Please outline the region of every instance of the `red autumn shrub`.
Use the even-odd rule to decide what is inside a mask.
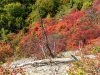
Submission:
[[[100,1],[98,0],[94,0],[93,7],[94,8],[99,11],[100,11]]]
[[[77,47],[80,40],[81,41],[85,44],[87,44],[88,41],[92,39],[94,39],[100,37],[100,26],[98,24],[100,21],[99,22],[98,18],[94,18],[98,16],[98,14],[94,14],[97,15],[93,18],[91,18],[93,14],[89,15],[91,14],[88,15],[88,13],[85,17],[80,20],[77,24],[77,28],[76,33],[72,35],[72,40],[70,40],[76,44]]]
[[[66,15],[61,19],[58,21],[53,20],[55,19],[42,19],[42,20],[44,27],[45,30],[48,37],[49,43],[49,45],[52,51],[57,52],[72,49],[70,50],[75,49],[73,50],[78,49],[79,44],[80,40],[83,44],[83,46],[89,45],[88,44],[89,41],[97,38],[100,37],[100,25],[99,27],[100,22],[100,18],[99,14],[100,12],[95,8],[95,4],[94,6],[88,9],[86,9],[88,10],[84,12],[82,11],[77,11],[73,12],[68,15]],[[43,57],[43,53],[42,50],[41,52],[42,48],[46,51],[45,44],[45,39],[42,33],[42,31],[41,24],[38,22],[37,22],[33,23],[33,24],[29,26],[29,30],[28,33],[23,36],[19,43],[20,47],[21,46],[22,51],[29,55],[32,54],[33,54],[40,58],[41,57]]]

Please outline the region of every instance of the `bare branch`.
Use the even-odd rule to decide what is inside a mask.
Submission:
[[[40,43],[39,45],[42,51],[45,58],[46,60],[46,55],[43,47]]]

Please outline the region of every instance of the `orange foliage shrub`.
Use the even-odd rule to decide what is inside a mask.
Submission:
[[[2,42],[0,42],[0,61],[5,61],[5,58],[7,58],[13,55],[13,50],[10,45],[11,44],[6,44]]]

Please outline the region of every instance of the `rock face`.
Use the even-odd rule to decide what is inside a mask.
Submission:
[[[30,62],[35,62],[35,60],[33,59],[25,58],[27,59],[22,59],[11,63],[10,68],[11,66],[11,70],[15,70],[19,68],[23,69],[24,72],[24,75],[64,75],[68,75],[67,71],[69,68],[68,64],[66,63],[55,63],[57,62],[53,63],[50,63],[50,62],[46,64],[34,64],[34,65]],[[23,74],[22,74],[18,72],[16,75],[23,75]],[[6,68],[6,64],[5,64],[2,66]],[[23,66],[22,67],[23,64],[27,64]]]
[[[34,67],[31,65],[25,66],[23,67],[25,71],[25,75],[68,75],[67,71],[69,68],[67,64],[55,64],[53,65],[48,65],[42,66]]]
[[[21,59],[23,60],[19,60],[11,63],[13,64],[9,65],[12,67],[11,70],[18,70],[16,69],[21,68],[24,72],[24,74],[22,74],[18,72],[16,75],[68,75],[67,71],[69,68],[68,64],[66,63],[55,63],[57,62],[53,63],[41,64],[34,64],[36,65],[30,64],[26,65],[19,67],[20,66],[15,67],[16,65],[20,65],[23,64],[21,65],[26,64],[35,60],[31,59]],[[2,66],[4,67],[7,65],[5,64]],[[14,68],[13,69],[13,67],[14,67]]]

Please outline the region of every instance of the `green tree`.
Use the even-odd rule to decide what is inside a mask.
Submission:
[[[19,3],[18,2],[16,3],[12,3],[4,5],[3,13],[0,14],[0,28],[4,28],[8,30],[10,31],[8,32],[13,31],[14,32],[18,30],[23,28],[25,25],[24,16],[25,12],[25,8]]]
[[[22,4],[17,2],[15,3],[11,3],[4,6],[4,10],[9,14],[15,17],[23,17],[25,11],[23,10],[25,9],[23,5],[20,5]]]
[[[60,5],[60,0],[36,0],[35,4],[32,5],[32,11],[29,15],[27,19],[28,22],[31,23],[40,19],[37,19],[40,17],[38,17],[40,14],[41,18],[44,18],[48,16],[49,14],[50,17],[54,17],[56,14]],[[38,16],[38,10],[37,9],[41,10],[40,11],[40,13]]]

